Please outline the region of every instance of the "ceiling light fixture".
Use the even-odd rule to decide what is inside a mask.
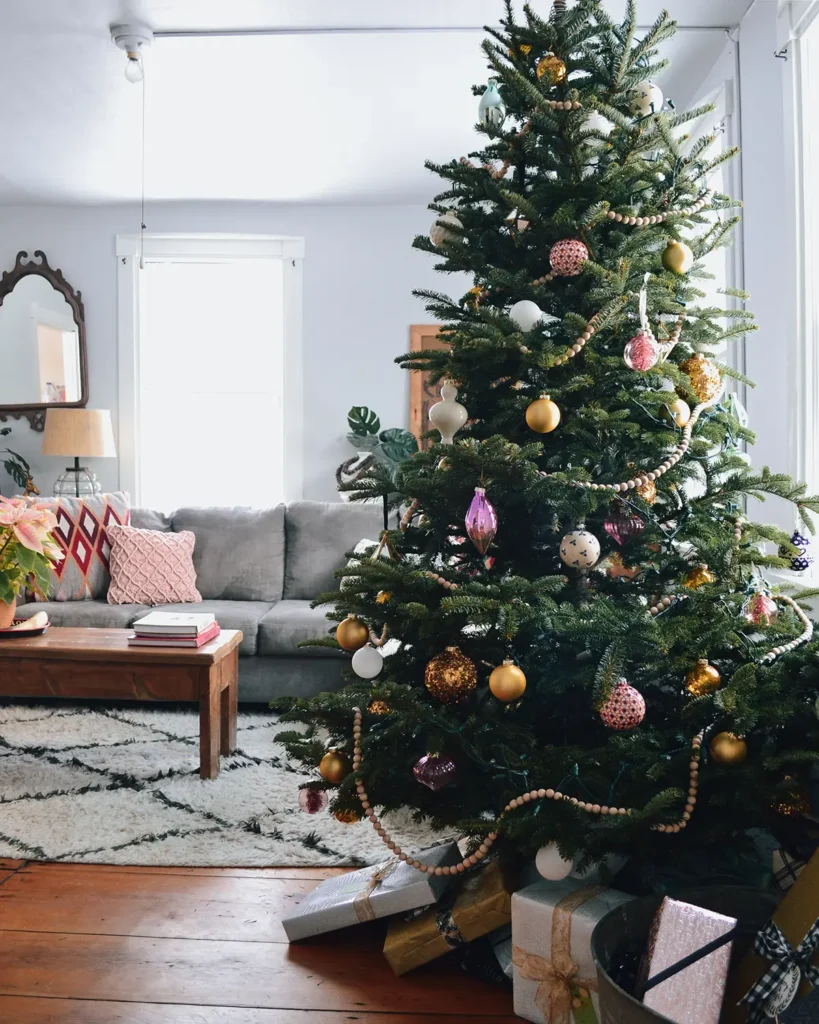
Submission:
[[[142,51],[152,43],[154,35],[151,29],[143,25],[133,24],[111,25],[111,37],[116,46],[125,51],[127,58],[125,70],[125,78],[132,83],[138,83],[143,80]]]

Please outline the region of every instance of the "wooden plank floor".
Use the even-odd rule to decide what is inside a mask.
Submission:
[[[220,869],[146,868],[51,864],[0,860],[0,1021],[21,1024],[344,1024],[468,1024],[514,1024],[510,991],[471,979],[444,960],[397,979],[382,956],[383,921],[288,946],[280,919],[324,878],[343,869]]]

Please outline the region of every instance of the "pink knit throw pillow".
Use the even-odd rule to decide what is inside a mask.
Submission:
[[[188,530],[176,533],[155,531],[112,524],[108,528],[111,547],[110,558],[111,581],[108,591],[108,604],[140,604],[197,603],[203,599],[196,588],[196,576],[193,564],[194,534]]]

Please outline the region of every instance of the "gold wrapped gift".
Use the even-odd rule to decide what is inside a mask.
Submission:
[[[393,918],[390,922],[383,952],[395,974],[402,975],[445,954],[451,950],[487,934],[511,921],[511,894],[506,885],[499,864],[494,862],[482,870],[466,877],[453,899],[445,896],[443,901],[411,919]]]

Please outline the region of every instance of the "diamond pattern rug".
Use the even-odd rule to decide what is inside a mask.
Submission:
[[[199,779],[198,712],[150,706],[110,708],[71,705],[31,706],[0,704],[0,857],[105,864],[187,866],[363,866],[384,860],[386,851],[368,823],[343,824],[326,811],[311,816],[298,807],[298,787],[310,777],[291,763],[276,736],[280,728],[272,712],[239,711],[237,753],[221,759],[221,773],[215,781]],[[400,812],[385,816],[391,834],[409,851],[431,845],[438,837]]]

